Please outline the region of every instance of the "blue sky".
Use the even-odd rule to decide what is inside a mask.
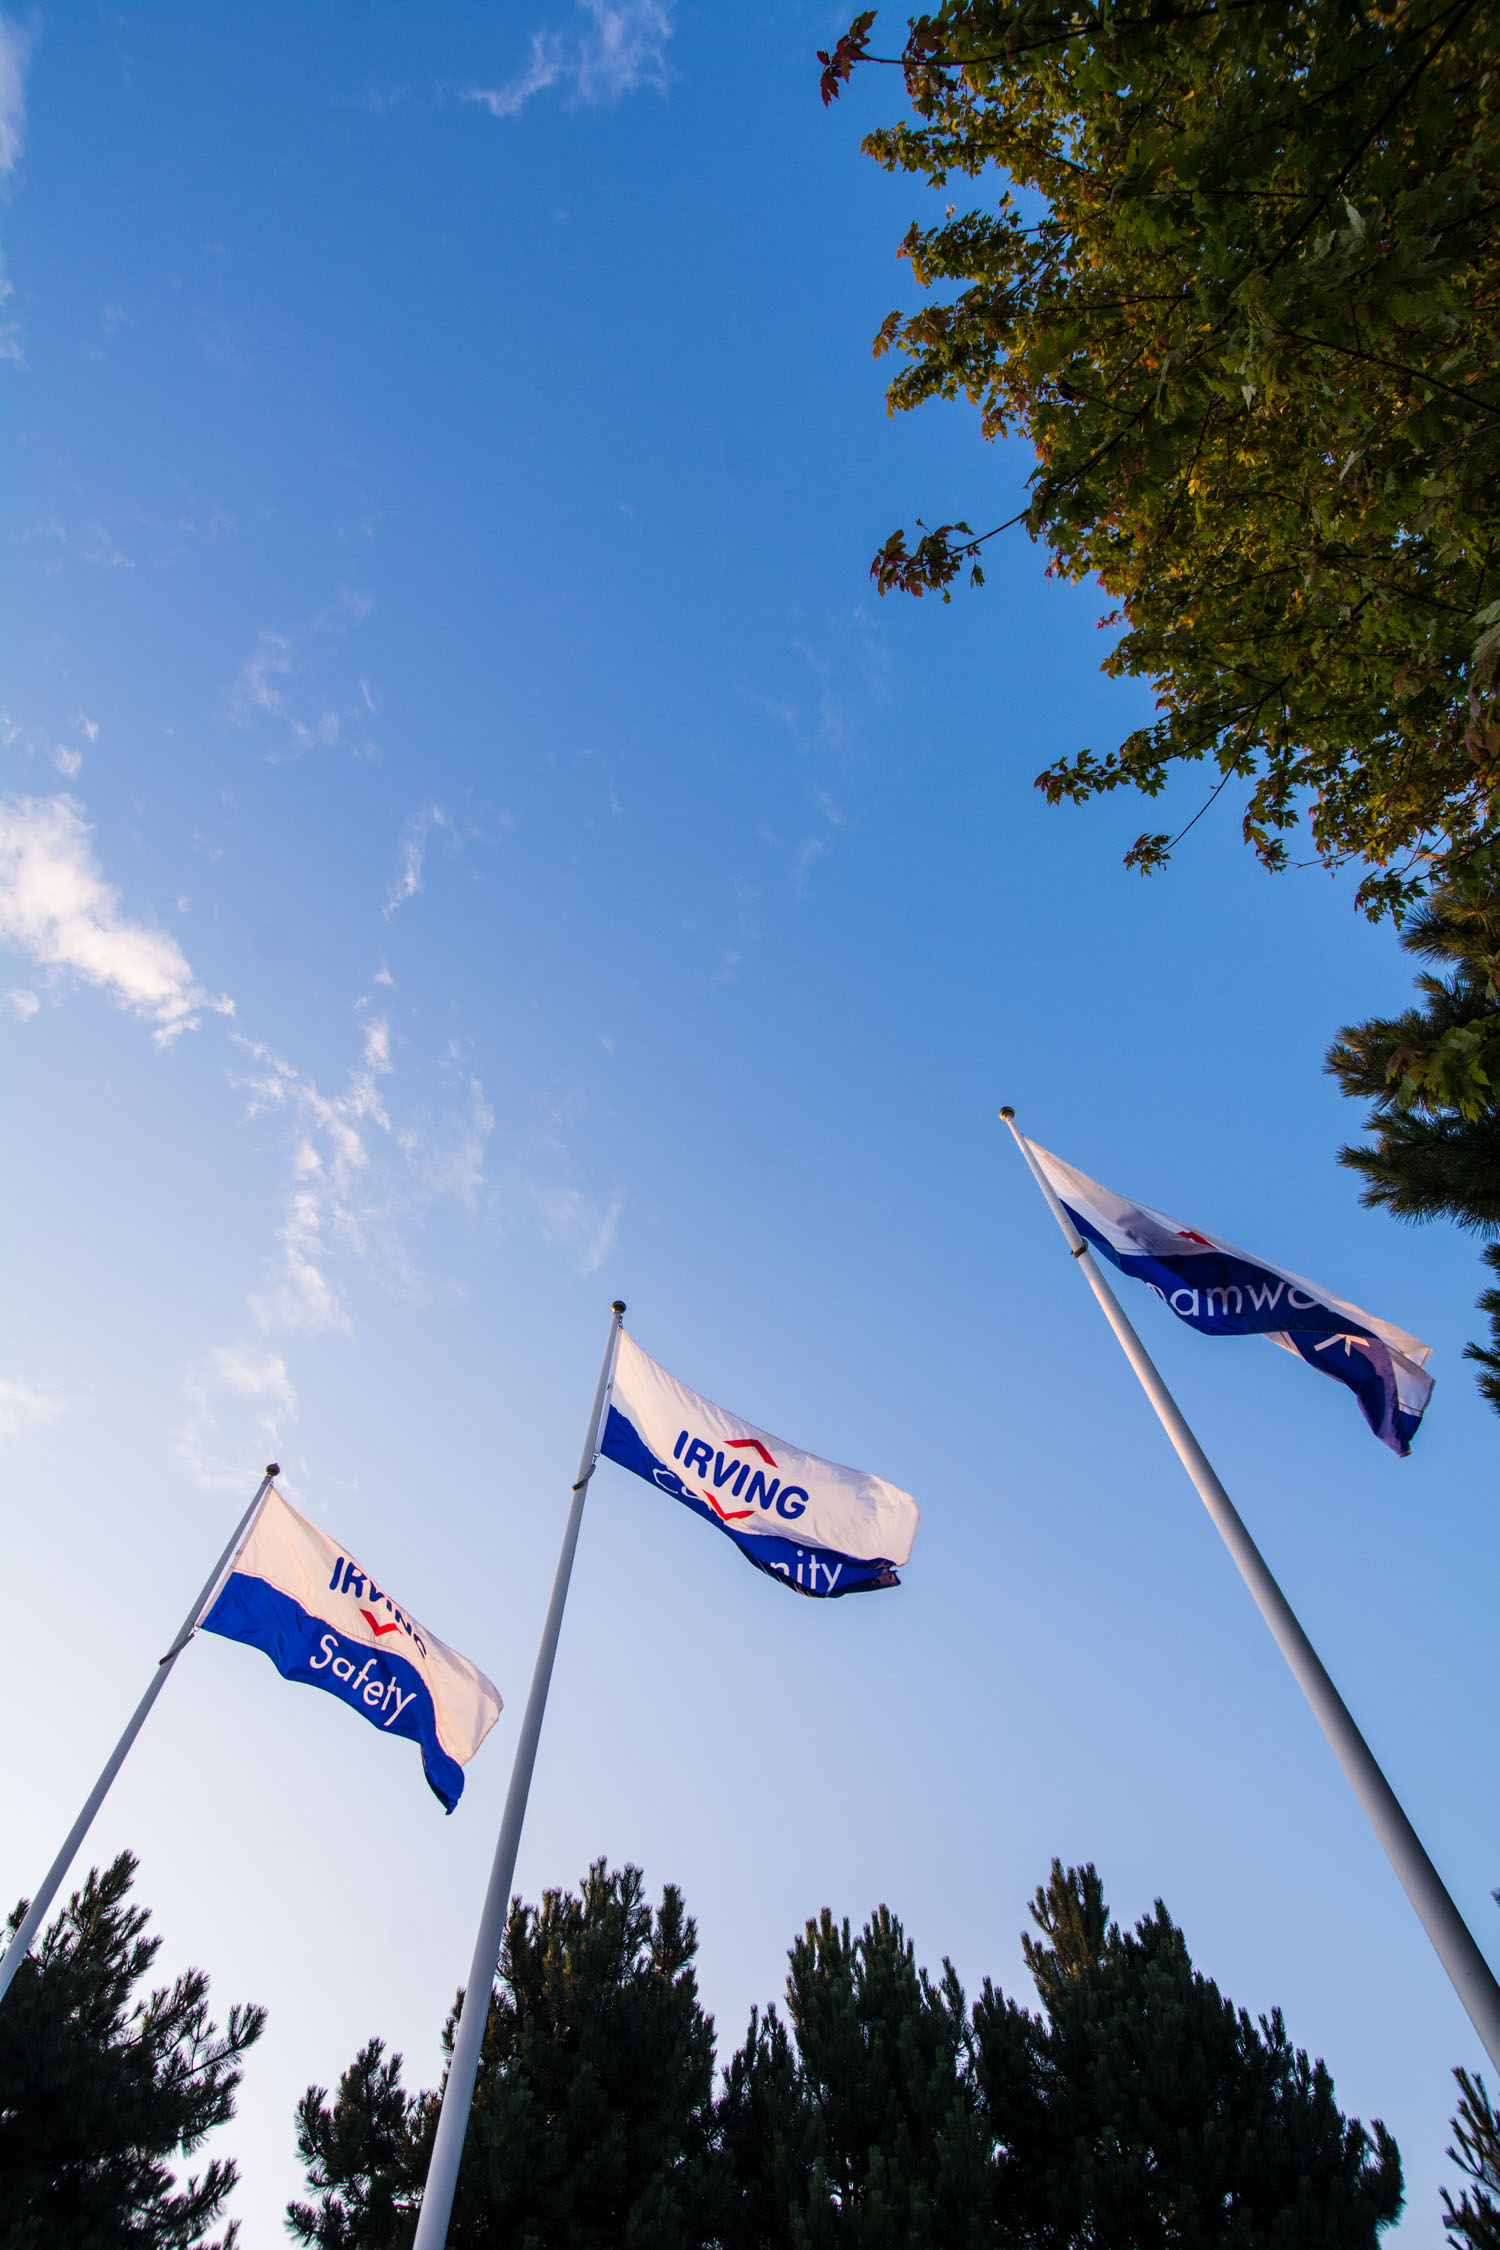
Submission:
[[[1142,1299],[1130,1308],[1483,1943],[1493,1948],[1500,1855],[1492,1756],[1495,1425],[1460,1358],[1481,1273],[1472,1243],[1363,1212],[1334,1152],[1359,1123],[1320,1068],[1335,1028],[1403,1000],[1409,964],[1322,874],[1266,878],[1242,849],[1228,792],[1152,883],[1121,871],[1141,806],[1048,811],[1030,782],[1059,753],[1112,746],[1148,707],[1141,688],[1101,681],[1095,596],[1052,583],[1024,538],[995,551],[983,595],[904,605],[872,597],[867,560],[895,524],[1009,514],[1029,465],[1022,445],[983,451],[964,408],[887,421],[869,337],[910,286],[894,248],[923,199],[857,153],[898,89],[871,72],[825,114],[811,56],[843,23],[820,5],[193,6],[71,4],[2,19],[7,594],[4,862],[8,1320],[0,1390],[9,1477],[5,1890],[32,1888],[265,1459],[282,1460],[288,1494],[500,1684],[509,1708],[445,1821],[415,1758],[226,1642],[191,1647],[96,1828],[91,1857],[132,1845],[166,1950],[271,2011],[230,2131],[249,2240],[270,2242],[296,2173],[291,2106],[378,2030],[426,2085],[470,1942],[612,1296],[646,1350],[736,1414],[911,1488],[924,1518],[901,1591],[819,1607],[784,1597],[688,1516],[606,1464],[593,1486],[518,1878],[529,1896],[605,1854],[682,1885],[702,1931],[702,1984],[727,2052],[808,1914],[894,1907],[927,1959],[1025,1991],[1017,1937],[1052,1856],[1094,1860],[1122,1917],[1167,1899],[1204,1970],[1330,2063],[1344,2107],[1391,2124],[1408,2168],[1411,2241],[1434,2238],[1453,2065],[1480,2057],[1425,1938],[1021,1168],[995,1107],[1111,1185],[1289,1264],[1432,1341],[1439,1389],[1410,1461],[1387,1456],[1344,1393],[1259,1342],[1206,1342]]]

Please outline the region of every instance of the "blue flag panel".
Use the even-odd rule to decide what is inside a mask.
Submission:
[[[203,1629],[262,1650],[286,1680],[312,1685],[341,1699],[381,1731],[404,1736],[419,1744],[426,1781],[449,1813],[463,1794],[464,1770],[439,1743],[433,1695],[413,1663],[400,1654],[346,1637],[323,1620],[309,1615],[297,1602],[262,1579],[236,1571],[229,1577],[203,1624]]]
[[[1078,1233],[1124,1273],[1145,1283],[1183,1323],[1209,1336],[1261,1334],[1351,1390],[1370,1429],[1399,1456],[1407,1455],[1434,1386],[1425,1369],[1430,1349],[1418,1339],[1295,1274],[1250,1255],[1218,1237],[1113,1193],[1033,1142],[1029,1146]]]

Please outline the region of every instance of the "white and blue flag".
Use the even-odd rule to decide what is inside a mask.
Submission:
[[[1027,1143],[1079,1234],[1124,1272],[1145,1282],[1184,1323],[1208,1335],[1260,1334],[1353,1390],[1370,1429],[1400,1457],[1408,1454],[1434,1384],[1425,1370],[1432,1348],[1391,1323],[1366,1312],[1300,1276],[1248,1254],[1216,1236],[1118,1196],[1033,1142]]]
[[[896,1569],[909,1558],[919,1512],[910,1494],[883,1479],[825,1461],[735,1417],[683,1386],[622,1332],[618,1346],[611,1402],[600,1452],[665,1492],[726,1534],[755,1566],[805,1595],[823,1598],[900,1584]]]
[[[317,1686],[353,1706],[371,1725],[419,1744],[427,1782],[451,1813],[464,1788],[463,1770],[501,1714],[501,1697],[478,1667],[423,1629],[363,1567],[272,1489],[213,1607],[203,1621],[203,1629],[261,1649],[286,1679]]]

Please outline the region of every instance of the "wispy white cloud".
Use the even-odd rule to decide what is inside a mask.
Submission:
[[[0,185],[9,180],[21,158],[24,146],[26,75],[35,42],[34,32],[21,26],[14,17],[0,9]],[[25,353],[18,321],[0,317],[0,359],[25,364]],[[0,315],[14,291],[0,260]]]
[[[327,607],[315,614],[311,622],[311,630],[316,634],[328,633],[361,623],[374,611],[375,603],[372,596],[359,590],[344,588]]]
[[[340,717],[336,711],[325,711],[309,722],[291,711],[281,681],[291,676],[294,670],[288,638],[278,633],[262,631],[255,654],[240,667],[231,699],[237,716],[244,720],[256,713],[285,724],[298,750],[338,745],[340,738]]]
[[[832,844],[825,838],[810,838],[803,841],[798,850],[795,867],[794,884],[795,895],[800,898],[806,897],[813,869],[832,849]]]
[[[596,106],[613,102],[646,85],[664,93],[673,75],[665,55],[673,27],[670,6],[661,0],[582,0],[578,11],[585,21],[572,30],[535,30],[530,37],[530,58],[523,68],[497,89],[474,86],[464,89],[460,98],[485,105],[496,118],[516,116],[535,95],[555,87],[564,88],[573,106]]]
[[[123,913],[119,891],[105,880],[94,854],[82,807],[67,794],[49,798],[17,797],[0,803],[0,936],[41,967],[61,977],[70,974],[108,993],[117,1005],[155,1024],[155,1042],[164,1045],[198,1024],[204,1007],[232,1015],[232,1001],[212,998],[197,984],[184,954],[171,936]]]
[[[25,365],[25,350],[19,321],[0,318],[0,359],[20,365]],[[0,261],[0,315],[13,292],[13,286],[4,275],[3,261]]]
[[[34,1384],[13,1378],[0,1378],[0,1442],[10,1442],[26,1434],[29,1430],[50,1423],[67,1411],[68,1402],[56,1393]]]
[[[26,74],[35,44],[35,33],[23,27],[8,13],[0,10],[0,178],[8,178],[18,164],[24,148]]]
[[[351,106],[366,110],[376,116],[382,117],[401,103],[413,91],[407,82],[385,87],[370,85],[357,95],[345,98]]]
[[[375,606],[370,595],[347,589],[295,636],[268,629],[260,631],[254,653],[243,662],[229,692],[230,715],[243,726],[271,720],[284,733],[289,746],[271,754],[273,759],[298,756],[319,748],[344,747],[357,756],[378,757],[378,748],[363,732],[378,704],[366,680],[360,677],[355,690],[337,696],[338,707],[329,707],[328,698],[306,694],[305,687],[321,653],[369,615]]]
[[[618,1192],[608,1195],[590,1195],[575,1187],[530,1185],[529,1192],[543,1238],[566,1253],[585,1275],[597,1270],[613,1245],[624,1197]]]
[[[241,1488],[250,1480],[253,1464],[280,1451],[297,1409],[297,1395],[284,1360],[279,1354],[239,1346],[218,1348],[186,1376],[183,1387],[192,1408],[188,1420],[176,1433],[175,1449],[199,1484],[207,1488]]]
[[[250,1095],[250,1114],[281,1111],[290,1121],[290,1174],[276,1256],[265,1286],[250,1305],[264,1331],[314,1333],[353,1329],[340,1270],[359,1264],[406,1293],[425,1293],[428,1286],[414,1268],[404,1246],[403,1222],[413,1205],[449,1197],[476,1210],[483,1189],[485,1148],[495,1120],[479,1080],[459,1068],[452,1048],[442,1064],[443,1080],[453,1097],[437,1115],[426,1105],[401,1124],[393,1120],[382,1085],[395,1071],[389,1022],[382,1016],[363,1021],[361,1054],[342,1093],[326,1096],[312,1079],[263,1045],[242,1039],[238,1043],[256,1067],[237,1081]],[[394,1151],[400,1160],[394,1176],[384,1151]]]
[[[384,917],[389,919],[402,904],[419,893],[423,887],[422,875],[428,835],[433,828],[452,828],[447,815],[440,806],[432,804],[412,815],[403,834],[397,878],[390,891],[383,909]]]
[[[85,526],[77,548],[83,560],[97,567],[133,570],[136,566],[134,559],[126,554],[119,548],[107,527],[98,523],[92,523]]]
[[[325,1097],[313,1079],[263,1044],[236,1038],[252,1067],[231,1080],[250,1095],[249,1114],[280,1113],[287,1125],[288,1179],[265,1283],[247,1302],[266,1341],[253,1347],[239,1343],[212,1351],[183,1381],[190,1412],[175,1438],[178,1453],[204,1487],[243,1486],[249,1463],[283,1454],[298,1402],[287,1360],[276,1347],[284,1338],[353,1331],[348,1284],[357,1269],[407,1295],[431,1296],[431,1284],[410,1264],[403,1238],[415,1209],[445,1196],[477,1210],[483,1190],[485,1143],[495,1121],[478,1080],[456,1068],[456,1048],[442,1060],[442,1080],[458,1097],[435,1116],[424,1107],[409,1124],[393,1122],[384,1086],[395,1074],[389,1023],[377,1017],[361,1023],[361,1049],[342,1092]]]
[[[404,1244],[414,1212],[443,1198],[477,1212],[485,1192],[484,1159],[495,1119],[482,1087],[452,1042],[437,1066],[441,1094],[393,1119],[386,1089],[396,1070],[389,1020],[377,1014],[361,1019],[359,1054],[341,1091],[326,1096],[313,1078],[262,1043],[235,1037],[251,1068],[236,1079],[250,1093],[250,1113],[280,1112],[288,1124],[288,1175],[267,1282],[249,1303],[268,1341],[254,1351],[226,1346],[208,1356],[185,1384],[191,1412],[178,1441],[183,1456],[205,1483],[242,1481],[245,1452],[218,1435],[230,1402],[256,1407],[262,1439],[274,1448],[277,1422],[295,1413],[295,1398],[286,1362],[270,1344],[280,1335],[348,1330],[347,1273],[358,1266],[406,1293],[430,1294],[430,1285],[412,1266]],[[232,1003],[206,995],[175,939],[126,913],[118,889],[104,879],[81,806],[69,795],[0,799],[0,934],[36,964],[54,986],[69,976],[91,985],[152,1025],[160,1043],[197,1024],[205,1007],[233,1014]],[[0,1386],[0,1436],[63,1410],[49,1393],[15,1382]],[[18,986],[0,996],[0,1005],[24,1022],[41,1008],[38,993]],[[577,1238],[589,1216],[580,1205],[570,1232]],[[394,981],[382,962],[376,981],[388,988]]]
[[[281,1109],[293,1119],[292,1180],[279,1233],[280,1255],[265,1292],[250,1300],[263,1328],[316,1333],[352,1327],[344,1301],[327,1268],[333,1248],[364,1256],[370,1244],[372,1213],[362,1185],[371,1160],[367,1140],[370,1127],[389,1134],[390,1120],[379,1091],[379,1080],[391,1072],[389,1024],[377,1017],[364,1026],[363,1052],[342,1095],[324,1097],[313,1080],[259,1042],[238,1041],[259,1069],[241,1082],[251,1094],[250,1115]]]
[[[484,1166],[488,1139],[494,1129],[495,1117],[479,1079],[465,1075],[461,1081],[467,1090],[466,1107],[454,1115],[447,1130],[434,1129],[428,1121],[415,1128],[401,1128],[394,1135],[422,1191],[435,1197],[450,1196],[470,1210],[477,1209],[484,1182]]]
[[[789,729],[797,729],[800,719],[800,709],[794,704],[769,698],[752,690],[741,687],[739,692],[747,702],[760,709]]]
[[[210,1356],[210,1370],[216,1381],[236,1395],[263,1402],[269,1410],[290,1417],[297,1412],[297,1395],[288,1375],[284,1360],[277,1355],[268,1353],[258,1357],[252,1352],[221,1347]]]
[[[256,712],[279,718],[286,717],[285,697],[275,683],[280,677],[290,674],[292,667],[286,637],[262,630],[256,653],[243,664],[236,679],[233,695],[240,716]]]

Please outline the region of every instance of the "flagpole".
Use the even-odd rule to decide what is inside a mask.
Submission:
[[[615,1300],[607,1344],[542,1633],[466,1987],[464,1993],[412,2250],[444,2250],[503,1932],[511,1898],[515,1865],[588,1485],[596,1465],[604,1412],[611,1386],[625,1303]]]
[[[109,1758],[0,1962],[0,2001],[5,1995],[51,1905],[73,1859],[180,1654],[191,1639],[223,1575],[244,1544],[280,1466],[269,1463],[261,1483],[199,1593],[169,1649],[161,1659],[147,1689]]]
[[[1362,1805],[1492,2063],[1500,2070],[1500,1986],[1330,1677],[1083,1238],[1078,1233],[1015,1120],[1012,1108],[1000,1111],[1123,1350]]]

